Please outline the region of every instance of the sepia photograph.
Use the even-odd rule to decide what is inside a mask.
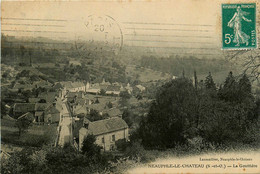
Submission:
[[[259,46],[260,34],[260,0],[124,0],[20,1],[2,0],[1,5],[1,110],[1,174],[177,174],[181,173],[194,174],[214,173],[219,174],[260,173],[260,50]]]

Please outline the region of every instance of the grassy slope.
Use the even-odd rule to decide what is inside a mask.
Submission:
[[[4,118],[2,119],[1,120],[1,140],[3,143],[7,143],[14,144],[22,146],[40,146],[43,144],[53,144],[56,137],[57,130],[57,125],[52,124],[52,125],[33,125],[29,127],[28,131],[24,133],[19,137],[18,133],[18,129],[15,126],[15,120],[11,120]]]

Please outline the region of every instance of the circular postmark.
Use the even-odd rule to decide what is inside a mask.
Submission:
[[[123,36],[122,31],[118,23],[111,16],[105,15],[100,16],[96,15],[89,15],[83,22],[83,28],[82,32],[78,33],[76,37],[75,46],[79,53],[84,55],[87,51],[89,49],[96,51],[102,51],[100,52],[111,51],[117,53],[122,49],[123,43]]]

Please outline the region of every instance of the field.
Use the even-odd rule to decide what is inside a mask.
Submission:
[[[15,120],[8,119],[4,117],[4,118],[1,119],[1,139],[2,143],[6,144],[10,144],[22,146],[26,146],[39,147],[43,145],[44,144],[52,144],[56,141],[55,140],[57,133],[57,126],[56,124],[46,125],[38,125],[32,124],[26,132],[24,133],[19,137],[18,128],[15,127]]]
[[[137,75],[138,77],[138,79],[142,82],[146,82],[159,80],[168,79],[172,77],[168,74],[157,71],[154,71],[154,70],[142,67],[140,69],[139,67],[137,68],[134,66],[130,66],[130,65],[126,67],[126,72],[127,76],[129,76],[135,78]]]

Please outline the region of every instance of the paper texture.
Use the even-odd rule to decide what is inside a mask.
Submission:
[[[1,34],[10,37],[12,41],[2,41],[1,47],[9,47],[10,42],[18,45],[17,50],[21,44],[27,49],[33,45],[41,50],[42,45],[47,45],[46,50],[54,48],[62,52],[64,57],[71,57],[65,53],[77,54],[82,59],[92,57],[84,52],[91,48],[103,56],[102,60],[106,58],[108,52],[113,52],[115,57],[125,57],[121,60],[125,62],[139,55],[165,57],[173,56],[186,57],[194,56],[202,60],[222,59],[230,61],[241,66],[241,72],[246,71],[256,80],[259,75],[259,68],[252,68],[255,62],[260,62],[258,58],[243,67],[248,55],[259,55],[260,25],[260,1],[254,0],[185,0],[163,1],[134,1],[127,1],[5,1],[1,2]],[[245,151],[241,152],[213,153],[176,158],[162,159],[129,169],[128,173],[260,173],[260,151]],[[31,62],[36,66],[40,66],[41,62]],[[25,41],[30,37],[30,42]],[[214,159],[208,161],[202,159]],[[229,161],[220,159],[230,159]]]

